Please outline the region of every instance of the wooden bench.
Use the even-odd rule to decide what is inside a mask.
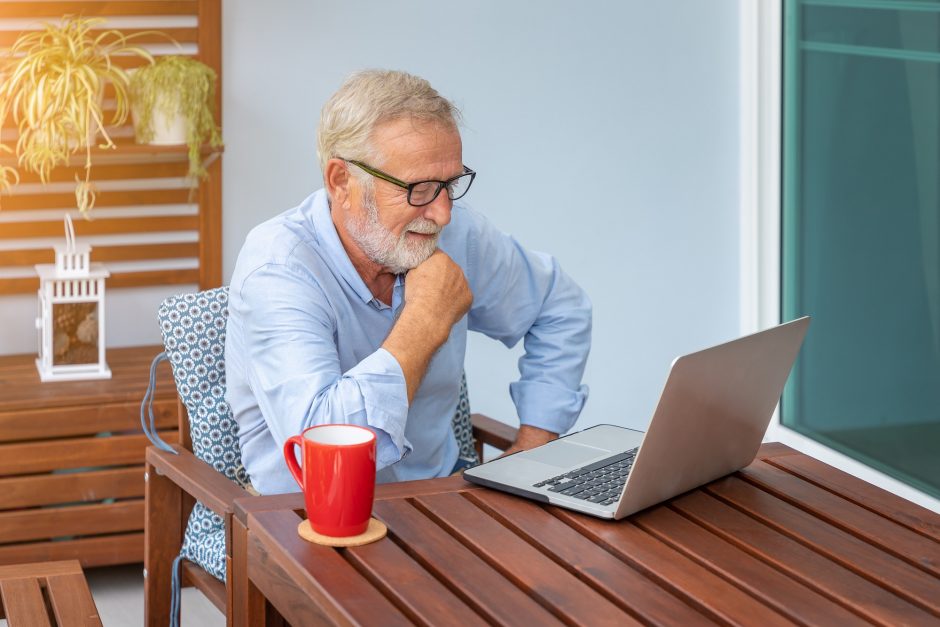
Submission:
[[[100,618],[78,560],[54,562],[46,562],[0,566],[0,618],[6,618],[10,627],[37,627],[54,625],[65,626],[102,626]]]
[[[112,379],[40,383],[33,355],[0,356],[0,565],[78,559],[83,567],[143,562],[144,544],[144,451],[149,442],[141,432],[138,410],[149,380],[150,362],[162,346],[108,349],[106,358],[113,372]],[[165,363],[158,371],[159,382],[154,407],[157,427],[165,441],[177,441],[178,411],[176,390],[169,368]]]

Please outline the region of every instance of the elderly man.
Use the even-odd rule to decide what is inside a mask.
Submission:
[[[231,283],[226,355],[228,399],[238,423],[244,464],[256,489],[265,494],[298,490],[283,461],[281,448],[287,438],[314,424],[343,423],[367,426],[377,434],[378,482],[447,476],[462,467],[451,422],[457,404],[468,330],[479,331],[511,347],[523,338],[526,351],[520,362],[521,379],[509,387],[521,424],[513,451],[540,445],[569,429],[578,417],[588,393],[581,381],[590,343],[591,311],[587,297],[550,256],[528,251],[509,236],[497,231],[483,216],[460,202],[476,176],[463,162],[456,108],[422,79],[402,72],[368,71],[353,75],[323,107],[318,132],[318,153],[325,186],[298,206],[252,229],[239,256]]]

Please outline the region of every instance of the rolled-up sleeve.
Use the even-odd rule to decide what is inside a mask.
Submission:
[[[549,255],[526,250],[511,236],[503,234],[472,210],[466,209],[472,232],[468,240],[468,279],[475,298],[468,319],[468,327],[500,341],[510,348],[523,339],[525,352],[519,361],[520,379],[509,386],[521,423],[560,433],[568,431],[578,418],[588,395],[588,387],[581,383],[591,344],[592,307],[587,295],[561,268],[557,261]]]
[[[408,404],[406,383],[399,363],[387,350],[379,348],[343,373],[337,351],[335,315],[313,277],[299,264],[269,263],[253,271],[241,285],[231,304],[244,322],[241,326],[246,354],[244,365],[247,382],[276,443],[281,444],[307,427],[324,424],[353,424],[371,428],[377,435],[377,467],[382,468],[397,462],[410,453],[412,447],[405,437]]]

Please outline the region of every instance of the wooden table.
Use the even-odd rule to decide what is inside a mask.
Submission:
[[[39,627],[52,625],[67,626],[98,626],[102,624],[79,562],[75,560],[54,562],[46,562],[0,566],[0,618],[6,618],[10,627]]]
[[[40,383],[33,355],[0,356],[0,565],[77,558],[84,567],[139,562],[143,560],[144,520],[144,451],[149,442],[141,432],[139,410],[149,379],[150,362],[163,347],[143,346],[107,350],[107,361],[113,373],[112,379]],[[177,394],[170,369],[165,363],[158,369],[158,386],[154,404],[155,420],[164,440],[176,442],[178,421]]]
[[[257,497],[236,502],[237,527],[247,525],[244,541],[248,585],[239,622],[273,624],[282,616],[292,624],[503,624],[540,625],[561,623],[595,625],[731,623],[769,625],[940,624],[940,520],[939,516],[779,444],[767,444],[749,468],[619,522],[604,521],[471,485],[456,477],[378,487],[374,513],[389,526],[389,538],[355,549],[330,549],[300,540],[295,531],[303,513],[299,495]]]

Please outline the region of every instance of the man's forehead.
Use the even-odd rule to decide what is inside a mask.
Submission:
[[[377,124],[372,134],[373,141],[394,144],[405,142],[412,143],[423,143],[427,142],[446,143],[460,142],[460,136],[456,125],[433,119],[425,119],[410,116],[406,117],[390,119]]]
[[[443,123],[439,121],[408,118],[401,118],[380,123],[373,132],[371,144],[386,165],[393,161],[402,166],[413,165],[417,167],[429,162],[444,164],[450,161],[455,162],[449,167],[459,169],[462,163],[462,145],[460,135],[455,125]]]

